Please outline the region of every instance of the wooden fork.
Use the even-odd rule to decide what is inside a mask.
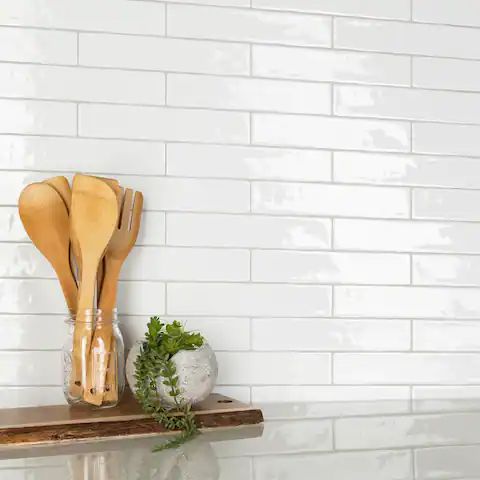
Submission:
[[[94,363],[88,371],[94,373],[94,379],[91,374],[87,381],[87,387],[84,393],[85,400],[96,405],[101,405],[105,394],[105,400],[114,401],[118,398],[117,367],[114,353],[115,345],[112,346],[112,325],[110,316],[116,305],[118,280],[123,263],[133,247],[139,231],[143,201],[142,192],[134,192],[130,189],[125,189],[118,228],[114,231],[105,253],[104,278],[100,294],[99,307],[102,311],[103,320],[95,330],[92,346]],[[94,350],[98,346],[98,353]],[[98,369],[94,366],[98,364]]]

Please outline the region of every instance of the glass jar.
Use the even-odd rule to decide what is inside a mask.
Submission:
[[[109,311],[95,310],[85,310],[69,317],[66,322],[68,326],[68,335],[63,348],[64,364],[64,394],[68,403],[72,405],[86,405],[99,408],[111,407],[117,405],[120,400],[125,388],[124,344],[122,334],[119,328],[116,310]]]

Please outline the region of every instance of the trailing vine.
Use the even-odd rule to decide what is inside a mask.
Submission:
[[[175,364],[172,360],[173,355],[182,350],[194,350],[203,345],[204,339],[199,333],[186,332],[180,322],[175,321],[171,324],[162,323],[158,316],[152,316],[148,324],[148,328],[138,356],[135,362],[136,396],[144,411],[169,430],[181,430],[180,434],[166,443],[154,448],[154,452],[177,447],[199,434],[190,404],[183,399]],[[169,389],[169,394],[173,399],[174,407],[162,403],[157,392],[157,380],[161,376],[162,381]]]

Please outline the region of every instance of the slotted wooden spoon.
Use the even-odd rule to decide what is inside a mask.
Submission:
[[[124,262],[134,245],[139,232],[141,216],[143,205],[143,195],[139,192],[134,192],[130,189],[126,189],[123,199],[119,224],[110,241],[105,254],[105,274],[102,289],[100,295],[99,308],[108,315],[115,308],[116,304],[118,281],[121,269]],[[95,376],[96,383],[92,377],[87,383],[89,387],[85,394],[89,402],[98,405],[102,404],[102,398],[106,401],[115,401],[118,397],[117,387],[118,389],[116,370],[114,349],[111,349],[112,329],[111,323],[105,323],[102,327],[96,329],[93,343],[102,342],[105,347],[106,357],[102,362],[98,362],[99,369]],[[110,368],[106,368],[110,361]]]
[[[70,394],[77,399],[83,393],[87,383],[88,360],[93,328],[92,318],[85,313],[93,310],[96,279],[98,267],[107,246],[116,226],[118,218],[118,208],[116,195],[110,186],[98,178],[82,175],[75,175],[73,182],[71,213],[71,230],[78,239],[80,247],[82,268],[78,299],[78,306],[74,332],[73,363],[73,370],[70,385]]]
[[[67,305],[71,312],[75,312],[77,308],[77,286],[70,267],[69,256],[69,217],[67,209],[62,198],[52,186],[44,183],[33,183],[24,188],[19,198],[19,214],[25,229],[30,238],[39,251],[44,255],[53,267],[60,282]]]

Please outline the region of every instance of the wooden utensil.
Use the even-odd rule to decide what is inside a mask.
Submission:
[[[123,199],[119,224],[112,237],[105,253],[105,275],[100,296],[99,307],[107,316],[115,308],[116,303],[118,280],[123,263],[133,247],[139,232],[141,216],[143,205],[143,195],[139,192],[134,192],[130,189],[126,189]],[[98,362],[101,369],[96,375],[97,382],[95,386],[91,378],[86,395],[89,402],[98,405],[102,403],[102,396],[107,401],[115,401],[118,395],[117,390],[116,365],[112,363],[107,371],[108,358],[106,362]],[[114,363],[114,350],[109,356],[112,334],[112,324],[107,322],[102,327],[95,330],[94,344],[99,341],[103,341],[107,354]]]
[[[69,264],[69,215],[63,200],[52,186],[42,183],[34,183],[24,188],[19,198],[19,213],[23,224],[27,233],[34,244],[47,259],[53,267],[60,282],[67,305],[70,311],[74,312],[77,308],[77,287]]]
[[[110,186],[115,193],[117,200],[118,210],[120,213],[121,209],[123,193],[121,186],[119,184],[118,180],[112,178],[100,177],[96,177],[103,181]],[[102,260],[99,265],[97,276],[97,300],[99,296],[104,277],[104,260]]]
[[[62,198],[66,206],[68,214],[70,213],[71,203],[71,190],[69,182],[65,176],[57,176],[44,180],[43,182],[53,187]],[[71,238],[69,258],[70,260],[70,266],[78,285],[79,272],[80,266],[80,259],[79,257],[80,253],[77,238]]]
[[[66,206],[68,212],[70,212],[71,202],[71,190],[70,185],[66,177],[62,176],[57,176],[45,180],[42,182],[48,184],[53,187],[62,198]]]
[[[71,215],[71,230],[78,239],[80,247],[82,268],[78,300],[77,318],[75,323],[73,355],[73,370],[70,385],[70,394],[75,397],[79,397],[84,391],[87,381],[88,360],[93,326],[91,319],[85,312],[93,310],[94,302],[95,285],[98,266],[116,226],[118,219],[118,209],[116,196],[111,187],[98,178],[81,175],[76,175],[73,181]]]

